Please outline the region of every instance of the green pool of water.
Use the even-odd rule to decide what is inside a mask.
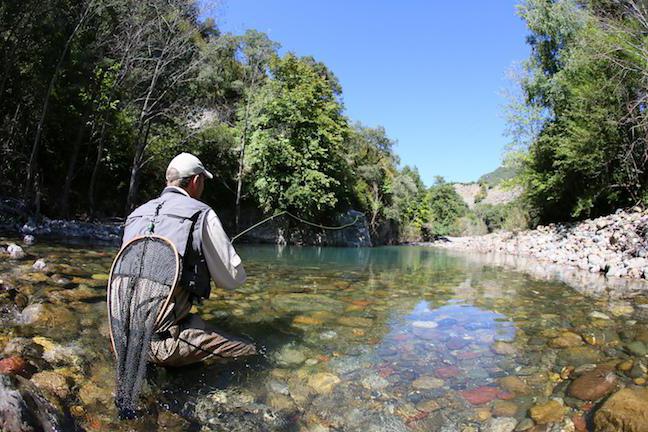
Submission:
[[[72,390],[63,403],[80,425],[91,430],[201,430],[404,430],[476,430],[492,416],[505,416],[529,423],[529,408],[555,398],[562,400],[567,416],[580,415],[587,409],[583,402],[564,394],[574,369],[587,369],[589,364],[616,364],[630,359],[632,370],[618,372],[621,382],[644,378],[646,369],[636,371],[648,351],[647,301],[641,294],[622,299],[601,288],[591,297],[563,283],[460,255],[423,247],[386,247],[365,249],[239,246],[248,275],[248,283],[233,292],[215,288],[210,299],[197,306],[197,312],[224,331],[250,338],[260,347],[263,355],[240,361],[151,371],[146,400],[148,414],[136,422],[119,422],[111,398],[114,377],[106,323],[103,275],[109,271],[114,249],[37,244],[26,251],[34,258],[44,258],[51,268],[44,276],[29,269],[33,260],[0,262],[0,279],[15,286],[23,304],[43,303],[49,316],[29,325],[20,323],[21,316],[6,310],[0,334],[0,348],[16,337],[30,338],[45,348],[42,359],[31,359],[38,367],[66,375]]]

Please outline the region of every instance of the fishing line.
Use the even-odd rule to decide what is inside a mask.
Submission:
[[[312,222],[299,217],[293,214],[286,210],[275,214],[270,216],[255,224],[236,235],[232,237],[231,242],[233,242],[238,238],[261,225],[280,216],[287,215],[300,222],[308,225],[326,230],[339,230],[347,228],[352,226],[356,224],[360,217],[361,216],[356,216],[353,222],[344,225],[338,226],[328,226]]]

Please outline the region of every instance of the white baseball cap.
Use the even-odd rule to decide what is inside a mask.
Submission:
[[[190,177],[199,174],[204,174],[207,178],[212,179],[213,175],[205,169],[201,161],[195,156],[189,153],[183,152],[172,159],[167,167],[166,176],[167,181],[171,181],[180,178]]]

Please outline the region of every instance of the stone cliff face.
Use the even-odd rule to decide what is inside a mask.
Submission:
[[[508,203],[519,197],[522,191],[520,187],[510,188],[505,188],[501,185],[497,185],[486,189],[486,195],[479,203],[496,205]],[[471,210],[478,204],[475,202],[477,197],[481,194],[482,187],[476,183],[463,184],[458,183],[453,185],[455,190],[461,197]]]

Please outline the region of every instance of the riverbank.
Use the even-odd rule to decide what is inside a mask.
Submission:
[[[534,258],[543,262],[569,266],[610,277],[637,279],[648,279],[648,210],[634,208],[630,210],[618,210],[615,214],[571,224],[552,224],[534,229],[515,233],[503,231],[481,236],[443,238],[433,242],[419,244],[447,249],[481,253],[486,254],[493,253]]]

